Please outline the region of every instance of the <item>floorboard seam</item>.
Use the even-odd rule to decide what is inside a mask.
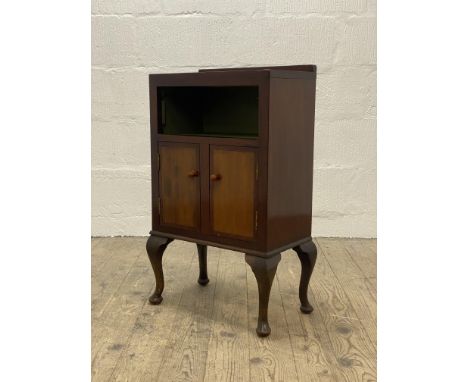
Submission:
[[[213,316],[215,308],[215,303],[214,305],[215,299],[217,286],[218,282],[219,270],[219,266],[221,255],[221,253],[218,253],[218,260],[216,270],[214,289],[213,291],[212,306],[210,317],[211,317],[210,332],[210,336],[208,340],[206,352],[208,358],[208,349],[211,338],[213,334],[213,330],[214,324]],[[205,359],[204,366],[205,364],[202,381],[203,380],[204,382],[206,375],[206,368],[207,364],[206,363],[207,359]],[[217,351],[217,346],[216,349]]]
[[[246,326],[247,333],[250,329],[249,320],[250,320],[249,311],[249,298],[248,277],[248,271],[246,262],[244,261],[246,288],[246,315],[247,319]],[[248,350],[248,359],[249,377],[249,381],[251,381],[251,345],[250,336],[251,335],[247,334]]]
[[[367,279],[366,275],[365,277],[365,273],[363,270],[355,260],[348,250],[344,245],[343,247],[344,251],[345,251],[351,260],[358,268],[360,270],[364,277],[364,279]],[[372,291],[371,291],[367,285],[366,284],[366,288],[371,295],[373,295]]]
[[[96,309],[92,309],[93,356],[91,362],[91,376],[96,382],[125,381],[162,381],[191,380],[203,382],[211,382],[219,379],[253,381],[283,378],[289,382],[316,380],[332,382],[367,380],[375,382],[377,341],[375,333],[376,317],[377,287],[375,240],[314,238],[319,251],[320,261],[308,287],[310,302],[318,308],[314,313],[314,317],[302,315],[294,305],[298,294],[294,291],[300,269],[291,257],[285,258],[292,269],[278,271],[272,293],[274,298],[277,289],[280,295],[271,317],[273,321],[271,338],[257,343],[255,314],[257,285],[247,264],[243,260],[244,276],[241,267],[236,274],[240,285],[226,286],[223,270],[230,266],[221,256],[230,256],[220,249],[213,250],[210,263],[213,273],[210,291],[202,290],[204,305],[196,304],[187,294],[197,297],[190,280],[198,270],[196,251],[190,251],[184,246],[174,246],[174,255],[184,252],[184,257],[165,256],[163,266],[168,266],[169,278],[170,311],[160,317],[162,321],[153,325],[151,331],[143,332],[138,324],[152,321],[146,314],[149,307],[143,292],[151,284],[148,278],[150,271],[146,270],[140,237],[91,239],[91,268]],[[224,297],[228,287],[230,296],[236,296],[237,309],[245,309],[245,322],[240,322],[241,312],[236,311],[236,319],[228,321],[241,331],[243,341],[233,343],[224,338],[224,309],[219,309]],[[244,308],[232,288],[242,286],[242,278],[245,283]],[[153,344],[153,333],[157,335],[157,342]],[[157,327],[165,329],[157,333]],[[176,279],[177,287],[171,284]]]
[[[93,320],[100,319],[105,312],[105,308],[109,305],[109,301],[113,299],[115,295],[129,275],[132,269],[138,258],[132,263],[132,265],[127,273],[123,278],[121,282],[109,299],[107,303],[104,306],[99,316],[95,317],[93,317]],[[101,351],[106,344],[105,341],[100,347],[98,351],[95,354],[92,360],[93,364],[97,356]]]
[[[136,263],[139,259],[141,255],[137,255],[136,259],[135,260],[131,265],[128,271],[122,279],[118,286],[109,298],[108,300],[102,308],[100,312],[96,317],[95,315],[95,319],[99,318],[104,314],[106,309],[109,304],[109,302],[113,299],[117,292],[121,287],[124,282],[127,278]]]
[[[297,368],[296,359],[296,354],[294,351],[294,349],[292,341],[291,334],[287,317],[286,311],[284,306],[283,297],[281,293],[281,287],[278,276],[276,275],[275,274],[276,281],[277,279],[278,288],[279,296],[280,294],[281,304],[283,309],[284,317],[286,324],[287,329],[292,353],[294,358],[294,364],[296,372],[297,380],[299,380],[299,373]],[[303,334],[305,338],[305,333],[303,333]]]
[[[321,251],[324,255],[323,257],[327,263],[330,269],[336,280],[336,282],[340,287],[343,291],[343,292],[346,296],[347,300],[350,301],[350,299],[340,280],[331,266],[326,255],[325,256],[325,252],[318,240],[317,243],[318,244]],[[362,326],[362,328],[367,337],[369,341],[369,343],[374,349],[376,352],[376,347],[372,340],[371,339],[366,328]],[[358,317],[358,315],[353,305],[349,303],[349,308],[353,311],[356,317]]]
[[[174,350],[172,347],[172,351],[168,352],[164,352],[164,356],[159,365],[155,380],[158,381],[160,376],[161,370],[161,368],[169,357],[168,355],[169,353],[172,357],[172,354]],[[181,292],[177,303],[177,307],[175,313],[176,317],[180,310],[180,303],[184,294],[186,287],[187,289],[187,283],[183,288],[182,292]],[[192,266],[195,258],[195,254],[193,254],[189,265],[189,270]],[[172,336],[171,339],[167,341],[165,348],[165,349],[172,344],[173,340]],[[173,333],[172,329],[176,323],[176,320],[173,320],[173,322],[171,326],[171,333]]]

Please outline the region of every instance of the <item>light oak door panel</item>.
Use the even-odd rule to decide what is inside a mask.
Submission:
[[[160,221],[161,225],[166,225],[175,226],[186,229],[198,229],[200,225],[200,199],[199,158],[199,146],[195,144],[165,143],[159,145],[159,156],[160,160],[159,177],[160,213]]]
[[[256,168],[257,164],[256,151],[249,148],[210,146],[210,204],[211,226],[213,233],[221,236],[226,235],[246,239],[254,239],[256,228]]]

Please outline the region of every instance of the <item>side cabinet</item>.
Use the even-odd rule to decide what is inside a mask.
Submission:
[[[311,237],[312,186],[316,75],[317,71],[314,65],[295,66],[203,69],[196,73],[159,73],[149,75],[151,142],[152,206],[152,231],[146,246],[156,280],[156,287],[149,300],[152,304],[161,304],[164,285],[162,257],[166,248],[174,239],[197,243],[199,267],[198,284],[207,285],[209,281],[207,270],[207,245],[243,253],[257,280],[259,304],[257,331],[258,336],[267,336],[270,332],[267,314],[270,291],[283,250],[292,249],[298,254],[301,265],[299,292],[300,308],[303,313],[312,313],[312,307],[307,298],[308,285],[318,253]]]

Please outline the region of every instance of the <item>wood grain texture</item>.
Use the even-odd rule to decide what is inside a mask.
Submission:
[[[192,229],[198,228],[200,224],[200,185],[199,176],[190,176],[193,172],[200,171],[199,160],[199,152],[198,145],[179,143],[170,143],[166,142],[159,145],[160,165],[159,173],[160,195],[160,208],[161,224],[176,226]]]
[[[204,379],[207,350],[213,323],[212,319],[214,295],[216,289],[219,258],[219,252],[208,251],[207,262],[212,274],[212,282],[203,287],[197,284],[195,280],[191,280],[193,293],[184,293],[181,297],[179,304],[179,317],[175,320],[171,330],[172,334],[162,360],[156,379],[163,381],[203,381]],[[191,267],[191,273],[196,275],[198,266],[195,261]]]
[[[116,254],[125,265],[123,259],[127,257],[133,260],[131,264],[126,265],[127,270],[116,287],[109,283],[104,291],[109,290],[110,298],[104,304],[96,304],[98,310],[93,310],[92,345],[92,375],[95,380],[108,380],[112,373],[118,361],[124,345],[131,336],[133,326],[145,303],[141,283],[143,276],[150,270],[144,260],[142,251],[144,243],[139,240],[132,239],[124,241],[125,245],[120,247],[126,251],[124,256]],[[104,292],[100,297],[107,296]]]
[[[111,249],[120,248],[119,241],[123,244],[129,241],[129,238],[114,237],[116,238],[92,238],[92,245],[91,249],[93,254],[91,261],[92,261],[92,269],[93,283],[103,280],[98,276],[102,274],[101,270],[110,259],[114,257],[115,252]],[[116,266],[111,266],[111,269],[115,267]],[[96,291],[93,289],[93,293]]]
[[[322,262],[319,258],[312,278],[309,291],[309,299],[315,310],[311,315],[304,315],[299,308],[297,289],[299,284],[301,268],[300,262],[295,252],[290,250],[283,253],[281,266],[278,267],[277,275],[283,307],[289,333],[299,380],[304,382],[313,381],[319,381],[324,382],[335,381],[339,382],[337,368],[333,360],[333,348],[324,322],[317,318],[316,310],[324,308],[318,306],[318,301],[313,293],[317,285],[318,269],[322,267]]]
[[[168,345],[173,335],[173,325],[179,314],[184,314],[179,311],[179,307],[182,296],[190,291],[196,285],[196,280],[192,279],[196,266],[196,248],[194,244],[177,241],[172,243],[164,258],[163,264],[166,274],[165,300],[159,307],[148,304],[144,305],[141,313],[136,321],[131,339],[126,345],[125,350],[115,368],[113,378],[119,381],[131,381],[135,380],[148,381],[157,381],[157,375],[166,353],[170,349]],[[147,290],[151,290],[153,281],[150,276],[145,282]]]
[[[246,267],[242,254],[233,254],[229,256],[220,256],[213,312],[213,325],[207,354],[205,381],[249,381],[250,376],[249,367],[249,355],[247,297],[247,291],[245,287]],[[223,251],[213,247],[212,251]]]
[[[92,318],[92,381],[324,381],[376,381],[376,344],[369,326],[375,313],[376,302],[372,293],[364,294],[364,288],[371,288],[376,279],[357,266],[366,259],[375,262],[375,241],[352,239],[316,239],[319,253],[309,289],[309,300],[315,308],[313,314],[305,315],[299,311],[298,289],[301,269],[299,260],[292,250],[283,252],[271,290],[269,306],[269,322],[274,329],[268,338],[258,338],[255,332],[257,324],[258,295],[256,281],[242,254],[209,247],[207,258],[211,282],[203,288],[197,284],[198,265],[196,244],[174,240],[167,249],[163,259],[166,282],[163,303],[158,306],[148,305],[147,298],[154,285],[154,278],[145,250],[146,238],[100,238],[92,242],[93,307]]]
[[[375,278],[377,275],[377,259],[376,240],[370,239],[347,239],[345,246],[348,253],[364,275],[368,278]]]
[[[255,151],[252,149],[232,147],[211,146],[210,151],[210,176],[211,180],[210,187],[212,229],[216,234],[227,235],[252,239],[255,233],[255,212],[256,194],[255,179],[256,157]]]
[[[332,239],[319,238],[318,242],[322,249],[325,257],[330,265],[332,271],[339,280],[340,283],[350,300],[353,307],[360,319],[363,326],[373,343],[377,342],[377,331],[376,324],[377,320],[376,313],[377,309],[375,297],[371,292],[372,288],[365,282],[366,276],[361,269],[356,265],[356,261],[352,258],[359,258],[359,254],[350,252],[349,242]]]
[[[311,229],[313,166],[314,122],[315,98],[315,80],[273,78],[270,82],[270,91],[268,165],[268,219],[267,230],[268,250],[305,238],[310,236]]]
[[[93,317],[101,315],[116,293],[123,281],[127,276],[134,263],[135,263],[143,253],[135,251],[137,241],[133,238],[125,238],[119,237],[117,238],[107,239],[103,245],[96,249],[96,264],[94,264],[94,259],[92,266],[97,268],[92,271],[92,300],[91,304]]]
[[[323,249],[319,238],[317,242],[319,251],[323,258],[322,262],[323,266],[315,270],[317,277],[315,290],[316,296],[320,301],[315,312],[325,324],[333,350],[334,358],[340,381],[376,381],[376,344],[369,336],[364,325],[353,304],[354,299],[347,293],[338,277],[339,273],[334,273],[328,261],[332,254]],[[337,266],[343,265],[346,261],[340,261]],[[344,256],[338,253],[336,257]],[[348,276],[354,274],[351,270]]]

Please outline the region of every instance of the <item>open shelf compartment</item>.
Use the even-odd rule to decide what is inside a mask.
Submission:
[[[158,134],[207,136],[241,138],[258,138],[258,86],[164,86],[158,88]]]

